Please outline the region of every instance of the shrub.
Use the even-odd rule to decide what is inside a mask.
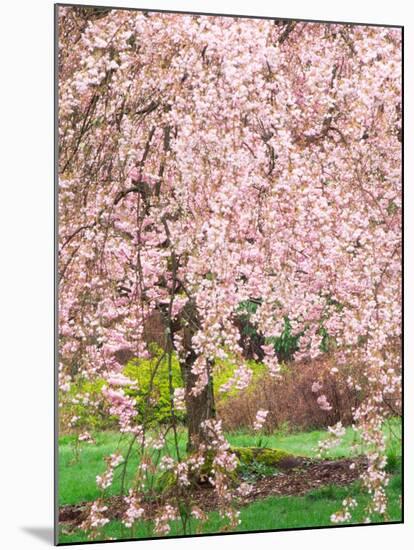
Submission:
[[[123,371],[126,376],[137,383],[137,389],[129,389],[125,392],[136,399],[137,407],[141,422],[145,421],[149,425],[170,421],[171,415],[169,369],[168,356],[163,350],[154,344],[150,344],[151,357],[147,360],[135,358],[128,362]],[[173,353],[171,359],[171,372],[173,389],[180,388],[184,386],[180,365],[177,356]],[[185,421],[185,413],[181,411],[175,411],[176,416],[179,421]]]
[[[294,426],[296,430],[306,430],[322,428],[333,425],[340,420],[344,426],[352,423],[352,409],[360,403],[365,394],[366,382],[362,369],[345,365],[338,366],[338,371],[335,375],[330,372],[335,365],[333,355],[326,353],[316,360],[285,364],[281,371],[280,379],[271,378],[268,374],[263,374],[256,382],[253,388],[241,392],[225,401],[218,402],[217,407],[218,413],[223,422],[224,429],[231,431],[252,427],[258,409],[264,409],[270,411],[263,429],[268,433],[272,433],[276,430],[286,431],[290,426]],[[324,394],[332,407],[330,411],[321,410],[317,404],[316,400],[319,394],[312,392],[312,383],[319,380],[323,388],[320,393]],[[347,379],[351,374],[361,389],[350,389],[347,384]]]
[[[68,432],[68,428],[76,433],[85,430],[92,432],[113,427],[116,425],[116,418],[109,416],[102,398],[102,388],[105,383],[103,379],[99,378],[92,380],[82,377],[78,377],[71,385],[68,392],[60,392],[59,399],[59,415],[60,433]]]
[[[227,392],[221,392],[220,390],[221,386],[228,382],[233,375],[237,366],[236,362],[231,357],[225,360],[221,359],[216,360],[214,366],[214,389],[216,404],[225,402],[230,398],[238,395],[238,389],[233,388]],[[252,380],[249,390],[250,392],[255,385],[263,376],[267,372],[267,367],[262,363],[250,359],[247,363],[252,372]]]

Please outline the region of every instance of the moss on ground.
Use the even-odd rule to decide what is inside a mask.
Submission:
[[[290,468],[298,466],[300,463],[300,458],[285,451],[278,449],[255,447],[232,447],[231,449],[236,455],[242,464],[248,465],[254,462],[270,467],[279,468]]]

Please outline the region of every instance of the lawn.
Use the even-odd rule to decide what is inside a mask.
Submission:
[[[351,495],[357,498],[359,504],[354,514],[352,522],[361,524],[364,519],[364,509],[369,497],[361,490],[360,483],[356,482],[349,487],[326,486],[308,493],[304,496],[293,496],[269,497],[250,504],[241,509],[241,524],[235,531],[255,531],[260,524],[260,530],[331,525],[330,515],[341,508],[341,502],[347,496]],[[104,457],[117,450],[125,455],[130,440],[112,432],[103,432],[95,435],[96,444],[83,444],[78,455],[74,453],[75,436],[64,436],[60,438],[59,451],[59,487],[60,505],[71,504],[93,500],[100,496],[95,480],[97,474],[102,473],[105,469]],[[226,434],[231,445],[238,447],[259,446],[281,449],[297,455],[312,457],[316,457],[318,440],[327,436],[324,430],[289,434],[279,433],[266,436],[255,436],[246,432]],[[388,454],[392,476],[388,491],[390,503],[388,521],[400,521],[401,468],[399,438],[393,437],[400,434],[400,424],[395,419],[385,427],[388,445]],[[111,521],[103,530],[103,537],[128,538],[135,537],[139,538],[154,536],[151,522],[140,522],[133,534],[118,521]],[[353,430],[348,428],[340,446],[330,450],[328,455],[331,459],[354,456],[362,451],[362,447]],[[202,532],[207,533],[218,532],[223,529],[224,523],[217,512],[211,512]],[[61,531],[60,543],[81,541],[85,540],[85,534],[79,530],[68,535]],[[122,466],[117,471],[108,494],[120,494]],[[138,460],[132,456],[128,463],[126,479],[131,477]],[[179,441],[183,453],[186,445],[186,433],[182,429]],[[172,524],[171,535],[182,534],[180,523]],[[194,519],[191,532],[196,532],[197,526]]]
[[[128,448],[129,440],[126,436],[120,437],[119,432],[102,432],[95,435],[96,444],[82,444],[79,456],[75,456],[73,444],[76,440],[76,436],[64,436],[59,439],[59,504],[64,505],[93,500],[100,496],[100,492],[96,484],[96,475],[103,473],[106,467],[104,457],[118,450],[121,454],[125,455]],[[230,433],[227,437],[231,445],[239,447],[259,446],[280,449],[295,454],[308,457],[316,457],[318,441],[326,437],[326,431],[316,431],[288,434],[278,433],[267,436],[255,436],[248,432]],[[354,431],[349,427],[340,445],[330,450],[326,456],[333,458],[350,457],[360,453],[363,449]],[[389,453],[395,458],[400,452],[394,436],[400,434],[400,424],[397,420],[393,420],[384,428],[387,436]],[[107,494],[119,494],[121,467],[114,478],[114,482]],[[187,440],[185,429],[179,432],[179,444],[181,452],[184,454]],[[126,480],[137,465],[138,459],[132,456],[128,462]]]
[[[351,523],[364,523],[364,508],[368,502],[368,496],[358,481],[346,487],[330,485],[309,492],[304,496],[273,496],[258,500],[241,508],[241,523],[235,532],[326,526],[332,525],[329,517],[340,508],[344,498],[352,495],[358,502],[358,506],[354,512]],[[75,436],[62,436],[59,442],[59,487],[60,505],[71,504],[93,500],[100,496],[95,480],[97,474],[105,470],[104,457],[116,451],[126,454],[129,443],[128,439],[113,432],[103,432],[95,435],[96,444],[83,444],[79,454],[74,453]],[[258,446],[282,449],[291,453],[313,458],[317,455],[318,442],[326,436],[326,431],[316,431],[288,434],[280,433],[264,436],[255,436],[246,432],[226,434],[231,445],[239,447]],[[401,457],[399,442],[401,431],[400,421],[393,420],[384,427],[387,438],[387,450],[391,480],[387,490],[389,504],[387,521],[401,522],[402,516],[400,501],[402,483],[401,474]],[[111,521],[102,531],[103,541],[111,538],[124,539],[154,537],[151,521],[139,521],[133,532],[125,528],[120,521]],[[353,430],[349,427],[340,445],[330,450],[327,456],[333,459],[354,456],[363,450]],[[221,532],[225,528],[225,522],[217,512],[210,512],[201,532],[205,534]],[[60,528],[59,543],[81,542],[86,540],[86,534],[79,529],[67,533],[64,524]],[[115,476],[113,484],[108,494],[119,494],[121,481],[121,467]],[[126,478],[131,477],[138,460],[132,456],[128,464]],[[182,535],[181,523],[173,522],[169,536]],[[179,435],[180,449],[184,452],[186,444],[186,433],[183,429]],[[190,525],[190,533],[195,534],[201,530],[195,519]],[[384,518],[374,517],[373,522],[382,522]]]
[[[368,501],[367,495],[361,491],[359,483],[355,483],[351,486],[345,487],[329,486],[313,491],[302,497],[289,496],[283,497],[270,497],[256,502],[241,509],[241,523],[235,532],[257,531],[325,526],[333,525],[330,521],[330,515],[340,509],[342,501],[345,497],[351,495],[358,500],[358,506],[354,512],[351,523],[356,524],[364,522],[364,508]],[[120,521],[111,521],[103,530],[103,539],[113,538],[120,539],[154,537],[151,522],[142,522],[138,524],[133,533],[122,525]],[[397,473],[393,475],[387,491],[389,499],[388,521],[401,522],[400,496],[401,492],[401,474]],[[223,529],[224,523],[217,512],[211,512],[208,521],[204,526],[202,533],[216,533]],[[70,534],[60,534],[60,543],[85,541],[86,534],[80,530]],[[182,535],[181,524],[174,522],[169,536]],[[197,525],[193,520],[192,533],[196,532]],[[373,522],[382,522],[381,517],[373,518]]]

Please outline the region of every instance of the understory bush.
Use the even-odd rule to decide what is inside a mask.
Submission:
[[[116,418],[108,414],[108,412],[102,401],[102,388],[105,384],[104,378],[99,378],[92,380],[79,376],[70,386],[68,391],[59,391],[59,423],[60,427],[59,432],[62,434],[69,431],[80,434],[86,431],[93,432],[112,428],[116,426]]]
[[[284,364],[279,378],[273,378],[266,374],[262,375],[253,386],[225,400],[220,400],[216,406],[225,430],[231,431],[252,427],[258,409],[269,410],[264,429],[268,434],[278,430],[308,430],[328,427],[340,421],[345,425],[352,424],[352,410],[359,405],[365,396],[367,382],[362,370],[342,365],[336,367],[332,354],[324,354],[317,360]],[[317,404],[317,397],[323,393],[332,409],[323,411]],[[321,388],[319,392],[312,391],[313,382],[318,382]],[[351,389],[347,382],[349,376],[353,377],[354,385]]]
[[[154,344],[150,344],[151,357],[148,359],[131,359],[124,368],[124,374],[130,379],[136,382],[137,389],[128,389],[126,393],[135,398],[139,415],[143,422],[150,418],[152,424],[163,423],[170,421],[171,417],[170,391],[169,368],[171,367],[171,380],[173,388],[182,388],[184,384],[178,359],[175,353],[171,355],[171,365],[169,364],[167,355],[161,348]],[[177,420],[185,422],[185,412],[176,410],[175,413]]]

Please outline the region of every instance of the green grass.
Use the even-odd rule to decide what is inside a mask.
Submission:
[[[106,469],[106,464],[104,458],[117,451],[126,456],[132,436],[120,436],[119,432],[102,432],[93,436],[97,444],[82,443],[80,452],[77,456],[74,451],[75,436],[64,436],[59,439],[59,505],[74,504],[85,501],[92,501],[102,495],[96,484],[96,476],[102,474]],[[114,480],[112,486],[106,490],[106,495],[116,495],[120,493],[123,465],[121,464],[115,471]],[[127,463],[126,478],[126,487],[129,487],[138,463],[136,453],[132,452]],[[179,441],[180,452],[184,454],[186,443],[186,433],[181,431]],[[172,445],[169,454],[174,455]]]
[[[317,457],[318,442],[327,438],[327,432],[323,430],[315,430],[313,431],[288,434],[278,433],[270,435],[256,436],[246,432],[227,434],[228,441],[234,446],[246,447],[255,445],[264,447],[277,448],[297,455],[309,457]],[[363,452],[363,446],[359,437],[351,428],[347,428],[345,435],[342,439],[340,445],[329,450],[326,456],[329,458],[344,458],[358,455]],[[389,449],[394,453],[402,454],[396,442],[396,436],[400,437],[401,433],[401,426],[399,421],[395,419],[387,423],[384,429],[388,442]]]
[[[364,509],[368,502],[368,497],[361,489],[359,483],[355,483],[347,487],[329,486],[310,492],[305,496],[299,497],[292,496],[272,497],[257,501],[241,509],[241,523],[234,532],[271,530],[280,529],[289,529],[301,527],[316,527],[332,525],[330,518],[331,514],[339,510],[343,499],[352,495],[359,503],[353,514],[350,524],[358,524],[363,523],[365,518]],[[111,521],[102,531],[102,537],[105,541],[112,537],[118,539],[142,538],[154,536],[150,522],[140,522],[133,532],[125,527],[118,521]],[[387,490],[389,505],[387,521],[401,521],[400,495],[401,491],[401,473],[397,473],[392,478]],[[225,524],[217,512],[211,512],[202,530],[203,533],[216,533],[221,531]],[[86,535],[83,531],[78,530],[70,534],[61,534],[59,539],[61,543],[86,541]],[[180,523],[174,521],[170,535],[183,535]],[[374,517],[372,522],[383,522],[384,518]],[[191,534],[196,532],[197,524],[193,521]]]
[[[59,504],[62,505],[94,500],[99,497],[101,493],[96,484],[96,476],[104,472],[107,467],[103,458],[118,450],[125,456],[130,438],[114,432],[102,432],[95,435],[96,444],[81,443],[81,451],[77,460],[73,450],[73,445],[76,440],[76,436],[62,436],[59,440]],[[280,449],[298,455],[310,457],[316,457],[318,441],[326,437],[326,431],[312,431],[293,434],[277,434],[266,436],[259,436],[245,432],[226,434],[232,446],[242,447],[261,446]],[[348,428],[340,446],[330,450],[327,456],[333,458],[354,456],[363,450],[352,429]],[[386,426],[385,431],[389,440],[389,451],[393,469],[399,466],[401,451],[396,439],[392,438],[392,434],[400,434],[400,422],[394,419]],[[113,486],[108,490],[107,494],[119,494],[122,468],[121,466],[116,469]],[[137,457],[132,454],[128,462],[126,479],[131,480],[138,461]],[[186,444],[186,432],[182,429],[179,433],[179,442],[180,452],[184,455]]]
[[[263,447],[278,448],[293,454],[310,457],[315,457],[317,453],[318,442],[327,437],[325,431],[314,430],[314,431],[295,434],[278,434],[256,437],[247,433],[239,432],[241,433],[228,434],[228,439],[231,445],[243,447],[247,447],[256,444]],[[345,437],[339,446],[329,450],[328,456],[332,458],[347,457],[357,454],[352,449],[352,445],[358,443],[355,433],[351,429],[347,429]]]

